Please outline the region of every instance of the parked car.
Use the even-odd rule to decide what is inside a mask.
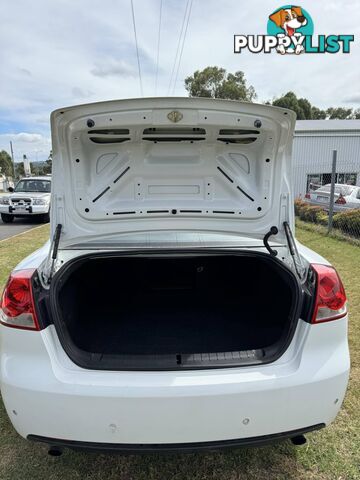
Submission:
[[[295,118],[293,111],[270,106],[201,98],[159,98],[115,101],[66,108],[52,112],[53,166],[51,241],[19,264],[11,274],[2,297],[0,335],[0,387],[7,412],[17,432],[27,439],[49,444],[49,453],[59,454],[62,447],[126,452],[183,451],[261,444],[290,437],[295,445],[305,442],[303,434],[330,424],[338,413],[347,387],[349,371],[346,295],[337,271],[322,257],[294,240],[294,220],[290,154]]]
[[[34,217],[41,218],[43,222],[47,223],[50,219],[50,206],[51,178],[48,176],[39,176],[35,177],[29,177],[21,179],[17,184],[15,188],[9,187],[10,195],[4,196],[0,196],[0,208],[1,218],[4,223],[11,223],[15,217]]]
[[[334,212],[348,211],[349,209],[360,208],[360,186],[356,186],[340,184],[335,184],[334,199]],[[305,195],[305,201],[309,202],[311,205],[320,206],[329,211],[330,201],[331,184],[326,184],[313,191],[311,191]]]

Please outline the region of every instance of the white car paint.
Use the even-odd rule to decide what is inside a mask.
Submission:
[[[215,241],[235,251],[264,251],[263,236],[275,225],[280,233],[271,237],[271,245],[279,251],[279,256],[292,270],[295,266],[286,241],[283,221],[294,227],[290,153],[294,121],[293,112],[268,106],[206,99],[177,99],[155,98],[102,103],[59,110],[52,114],[53,153],[52,234],[59,223],[63,225],[57,257],[53,263],[49,243],[20,263],[14,271],[35,268],[48,279],[50,269],[60,270],[69,260],[88,253],[134,249],[144,241],[149,249],[171,245],[176,249],[186,241],[199,247]],[[35,435],[60,440],[110,445],[160,445],[252,439],[331,423],[338,413],[346,391],[350,365],[347,338],[347,314],[340,319],[324,323],[312,324],[300,319],[290,345],[282,356],[272,363],[244,367],[179,371],[98,371],[79,367],[66,355],[52,324],[41,331],[27,331],[0,325],[0,386],[7,412],[16,430],[24,437]],[[142,130],[152,127],[173,127],[167,115],[177,110],[184,116],[179,125],[206,129],[205,141],[162,146],[142,140]],[[260,135],[253,145],[243,144],[232,146],[217,140],[219,128],[251,130],[257,120],[261,120]],[[91,143],[88,132],[92,129],[123,129],[129,125],[129,141],[115,145]],[[315,263],[329,265],[327,261],[311,250],[296,243],[304,269]],[[134,171],[119,185],[110,184],[130,165]],[[118,157],[114,164],[101,160],[104,155],[116,152]],[[253,197],[253,201],[233,189],[234,182]],[[251,160],[250,175],[244,168],[240,154]],[[232,184],[217,168],[219,162],[232,179]],[[113,215],[122,208],[136,213]],[[154,215],[145,213],[151,209],[167,210]],[[107,186],[111,187],[97,200],[93,201]],[[214,184],[212,192],[207,191],[207,183]],[[106,134],[119,138],[119,134]]]
[[[268,365],[233,369],[199,370],[183,372],[100,372],[81,369],[68,360],[58,342],[55,331],[50,327],[41,334],[26,331],[20,332],[1,326],[3,360],[6,351],[6,363],[2,362],[2,392],[9,417],[17,431],[24,437],[30,434],[61,439],[106,443],[139,444],[201,442],[247,438],[280,433],[320,423],[328,424],[333,421],[341,405],[347,386],[349,365],[346,335],[347,320],[312,326],[301,323],[285,358]]]

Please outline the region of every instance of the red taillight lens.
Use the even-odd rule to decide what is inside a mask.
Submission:
[[[319,323],[338,319],[345,316],[347,312],[346,305],[346,294],[342,283],[335,269],[329,266],[318,264],[311,264],[316,276],[316,296],[314,312],[312,319],[312,323]]]
[[[345,204],[347,203],[345,198],[341,195],[340,195],[338,199],[334,202],[337,204]]]
[[[305,196],[306,199],[310,199],[311,197],[310,198],[310,193],[306,193]]]
[[[6,285],[2,296],[0,312],[0,322],[4,325],[16,328],[35,330],[40,330],[35,311],[32,288],[32,280],[35,270],[31,269],[16,272],[11,275]]]

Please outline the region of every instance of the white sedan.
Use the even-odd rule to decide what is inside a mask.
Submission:
[[[334,201],[334,211],[336,212],[345,211],[356,208],[360,208],[360,186],[355,186],[340,184],[335,184]],[[310,192],[305,195],[305,200],[312,205],[316,206],[320,206],[327,210],[329,209],[330,201],[331,184],[327,184],[320,187],[314,191]]]
[[[294,240],[293,195],[291,189],[291,147],[296,117],[293,111],[271,106],[204,98],[164,98],[156,97],[98,103],[60,109],[52,114],[54,208],[51,217],[51,241],[15,267],[5,288],[0,309],[0,389],[7,413],[16,430],[25,438],[49,445],[49,454],[58,455],[63,447],[90,450],[130,452],[188,451],[262,444],[289,437],[296,446],[305,442],[304,434],[331,424],[339,411],[347,388],[350,364],[347,336],[348,322],[346,296],[340,277],[328,261]]]

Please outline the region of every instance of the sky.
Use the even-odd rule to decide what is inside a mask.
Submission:
[[[0,59],[0,148],[9,151],[9,141],[13,142],[15,161],[20,161],[24,153],[33,161],[46,159],[51,148],[49,118],[51,111],[57,108],[84,103],[141,96],[130,0],[15,0],[1,0]],[[248,83],[254,86],[260,102],[279,96],[291,90],[301,97],[306,97],[315,105],[322,108],[331,106],[360,107],[360,2],[356,0],[307,0],[296,4],[306,9],[312,17],[315,29],[314,34],[355,34],[350,54],[318,54],[294,55],[233,53],[233,34],[255,35],[266,34],[267,16],[284,4],[271,0],[193,0],[192,8],[176,84],[169,93],[185,97],[184,79],[198,69],[211,65],[221,66],[231,72],[243,70]],[[187,0],[163,0],[157,93],[155,87],[160,0],[133,0],[144,96],[167,96]]]

